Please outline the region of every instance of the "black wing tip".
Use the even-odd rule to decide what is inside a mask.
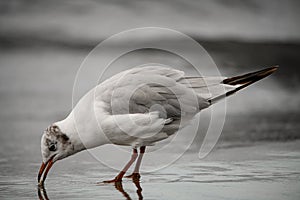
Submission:
[[[280,65],[276,65],[268,68],[265,69],[268,70],[272,73],[278,70],[279,66]]]
[[[250,82],[253,83],[270,75],[276,71],[280,67],[277,65],[275,66],[274,66],[257,71],[249,73],[242,75],[229,78],[226,79],[221,82],[224,84],[234,85],[241,84],[246,84]]]
[[[223,98],[227,96],[229,96],[246,87],[270,75],[276,71],[279,67],[280,66],[276,65],[274,66],[257,71],[242,75],[224,79],[221,83],[229,85],[241,85],[235,89],[232,90],[227,92],[226,93],[210,99],[207,101],[211,104],[212,104]]]
[[[259,79],[259,80],[266,77],[270,75],[276,71],[278,70],[279,66],[277,65],[278,66],[273,66],[256,72],[251,73],[253,74],[253,75],[258,77]]]

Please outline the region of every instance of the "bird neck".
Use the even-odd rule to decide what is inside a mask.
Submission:
[[[94,115],[94,111],[88,111],[92,107],[88,107],[83,110],[76,108],[70,113],[68,117],[61,121],[55,123],[61,130],[64,133],[71,139],[71,141],[75,148],[75,151],[80,151],[85,149],[89,149],[110,143],[105,134],[99,128],[97,120]]]
[[[82,142],[81,141],[77,131],[75,122],[72,112],[68,117],[63,120],[53,123],[58,126],[63,133],[67,135],[70,139],[71,142],[74,147],[74,151],[77,152],[78,152],[85,149],[85,148]]]

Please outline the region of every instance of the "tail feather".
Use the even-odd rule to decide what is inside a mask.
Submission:
[[[262,70],[250,73],[249,73],[239,76],[228,78],[226,78],[220,82],[220,85],[224,85],[222,86],[225,87],[225,92],[221,93],[218,94],[220,95],[209,97],[208,101],[212,104],[218,101],[219,100],[231,95],[244,88],[266,77],[270,75],[278,69],[278,65],[273,67],[267,68]]]

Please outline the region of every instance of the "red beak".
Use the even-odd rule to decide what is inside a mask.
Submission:
[[[54,156],[52,156],[46,163],[42,162],[38,175],[38,182],[40,186],[43,186],[44,185],[44,181],[46,180],[47,175],[49,171],[53,165],[54,164],[53,160]],[[42,178],[43,173],[44,175]]]

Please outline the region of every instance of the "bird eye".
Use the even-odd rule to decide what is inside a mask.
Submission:
[[[52,143],[54,144],[50,144],[48,148],[50,152],[51,151],[55,151],[56,149],[56,144]]]

